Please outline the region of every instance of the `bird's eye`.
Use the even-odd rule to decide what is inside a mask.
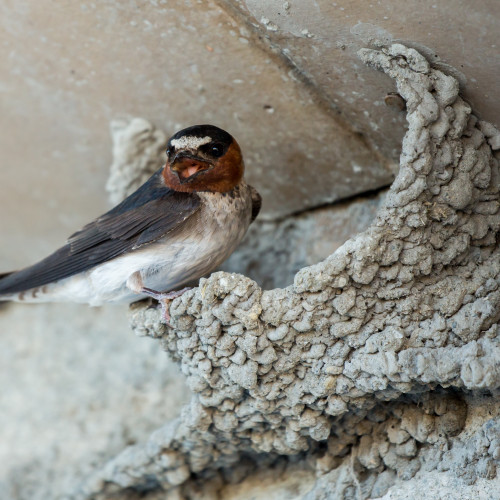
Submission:
[[[213,143],[215,144],[211,144],[209,149],[210,153],[213,157],[217,158],[221,157],[224,153],[224,148],[223,144],[217,143]]]
[[[171,145],[167,148],[166,153],[170,158],[173,154],[174,154],[175,150],[174,146]]]

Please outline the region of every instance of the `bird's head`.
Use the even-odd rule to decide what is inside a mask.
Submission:
[[[166,185],[171,189],[181,192],[198,192],[202,191],[219,192],[227,192],[231,190],[241,181],[244,171],[244,165],[240,147],[231,135],[219,128],[212,125],[197,125],[181,130],[171,137],[167,146],[167,162],[163,171],[163,177]]]

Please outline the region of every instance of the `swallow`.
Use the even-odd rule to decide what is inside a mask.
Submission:
[[[167,146],[167,163],[132,194],[114,208],[69,237],[66,244],[44,259],[33,265],[17,271],[0,275],[0,301],[33,302],[51,302],[68,301],[98,306],[107,303],[128,303],[151,296],[162,304],[166,322],[169,322],[168,302],[187,290],[186,286],[211,272],[233,252],[260,211],[261,198],[257,191],[245,182],[243,157],[239,145],[229,133],[213,125],[197,125],[179,131],[169,139]]]

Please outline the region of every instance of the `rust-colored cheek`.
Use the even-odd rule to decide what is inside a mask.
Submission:
[[[213,171],[214,177],[216,174],[219,178],[219,182],[214,181],[217,185],[216,191],[221,192],[227,192],[234,188],[242,180],[244,173],[244,164],[241,151],[239,146],[235,140],[233,140],[225,155],[218,160],[216,167]]]

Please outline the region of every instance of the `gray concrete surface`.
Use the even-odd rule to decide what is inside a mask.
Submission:
[[[104,188],[111,159],[109,125],[115,119],[141,116],[169,134],[183,126],[208,121],[227,128],[242,142],[250,179],[264,193],[264,216],[275,218],[389,184],[395,171],[404,127],[404,113],[384,105],[385,94],[395,89],[387,77],[371,73],[356,59],[356,51],[363,46],[400,39],[431,54],[435,63],[460,77],[466,97],[483,118],[498,124],[499,109],[495,93],[500,71],[496,38],[499,22],[494,0],[474,5],[466,1],[406,2],[404,10],[391,0],[377,3],[305,1],[156,1],[123,4],[113,1],[65,4],[55,1],[9,0],[0,5],[1,42],[5,57],[0,60],[0,149],[2,157],[2,192],[0,210],[10,216],[0,218],[0,231],[10,237],[0,250],[0,258],[6,269],[24,265],[56,248],[71,232],[108,208]]]
[[[187,396],[183,378],[176,366],[161,353],[153,342],[135,337],[127,326],[127,307],[91,308],[74,305],[55,304],[23,306],[14,304],[0,308],[0,464],[0,498],[7,500],[41,500],[65,498],[98,466],[103,464],[126,446],[143,440],[166,420],[177,416]]]
[[[499,125],[500,107],[497,91],[497,83],[500,77],[500,54],[497,36],[500,21],[497,2],[493,0],[478,2],[459,0],[437,2],[430,0],[410,0],[403,3],[397,0],[386,0],[377,2],[313,0],[223,0],[225,4],[234,8],[236,15],[254,29],[302,75],[303,81],[318,93],[326,106],[330,106],[349,127],[363,135],[380,154],[397,162],[403,133],[404,116],[383,105],[386,93],[394,88],[388,78],[382,74],[375,75],[360,63],[356,53],[362,47],[401,42],[416,48],[430,59],[434,66],[452,74],[458,79],[465,99],[471,104],[481,118]]]

